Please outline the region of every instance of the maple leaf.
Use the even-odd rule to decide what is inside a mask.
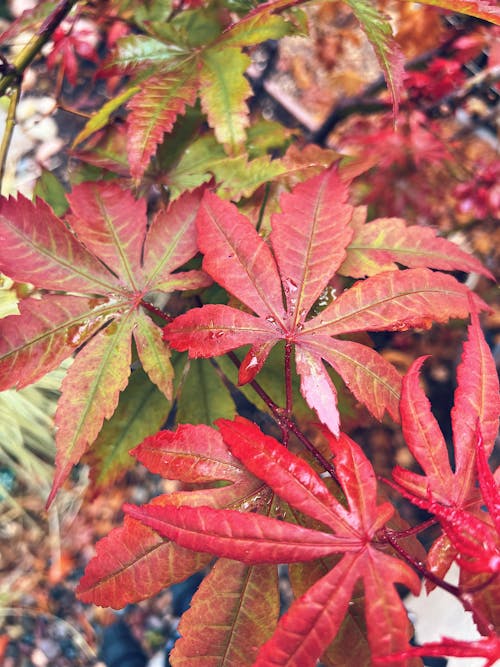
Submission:
[[[500,25],[500,10],[497,4],[491,0],[422,0],[423,4],[430,5],[472,16],[492,22],[496,25]]]
[[[194,596],[189,610],[183,614],[178,629],[180,636],[168,658],[175,667],[186,667],[198,663],[202,655],[203,664],[209,667],[245,667],[253,664],[260,644],[269,639],[277,623],[279,612],[279,598],[277,568],[272,565],[247,566],[234,560],[219,559]],[[208,645],[210,649],[210,655],[206,655]]]
[[[462,362],[457,370],[458,385],[455,394],[455,404],[451,413],[454,445],[455,471],[452,470],[445,440],[431,411],[429,402],[418,382],[420,368],[427,357],[421,357],[413,363],[403,381],[401,404],[401,424],[406,443],[423,470],[423,475],[410,472],[398,466],[393,470],[393,476],[397,483],[415,496],[456,508],[465,507],[474,492],[476,477],[477,428],[481,433],[485,455],[489,456],[494,445],[500,413],[499,383],[494,361],[480,328],[477,313],[473,311],[471,324],[468,329],[468,339],[464,345]]]
[[[161,495],[153,500],[151,506],[172,505],[231,507],[258,505],[268,494],[262,482],[246,471],[237,459],[231,455],[217,431],[205,425],[179,425],[175,432],[164,431],[147,438],[130,453],[151,471],[164,477],[203,486],[193,490]],[[126,516],[123,524],[97,543],[96,555],[89,563],[78,587],[78,595],[83,601],[117,608],[149,597],[169,585],[182,580],[204,567],[210,561],[210,557],[178,546],[132,518]],[[208,483],[219,484],[214,488],[206,488]],[[221,480],[227,484],[220,487]]]
[[[401,412],[403,434],[412,453],[423,470],[423,474],[417,474],[396,466],[392,476],[412,502],[426,506],[439,517],[445,532],[430,548],[427,560],[428,566],[437,576],[444,577],[455,558],[462,565],[459,584],[470,592],[476,608],[482,609],[494,624],[498,623],[498,576],[490,581],[488,572],[497,571],[499,549],[498,490],[486,463],[494,445],[500,411],[499,383],[494,361],[480,328],[477,314],[472,306],[472,319],[464,347],[462,361],[457,371],[458,382],[452,416],[455,469],[451,468],[446,442],[430,409],[429,401],[418,384],[418,372],[425,358],[416,360],[403,381]],[[487,632],[480,617],[475,621]],[[490,511],[490,518],[483,510],[484,506]],[[479,491],[475,486],[479,479]],[[427,589],[433,588],[429,581]]]
[[[179,316],[164,329],[164,337],[175,350],[188,350],[190,357],[208,357],[223,354],[247,343],[253,345],[239,368],[239,383],[243,384],[253,379],[262,366],[273,345],[281,338],[295,347],[297,373],[301,379],[301,392],[320,419],[335,434],[339,433],[339,417],[336,405],[336,391],[324,364],[324,360],[341,375],[352,392],[379,419],[386,409],[396,421],[399,415],[400,377],[396,370],[378,354],[364,345],[332,337],[358,331],[403,330],[413,327],[428,327],[432,321],[442,322],[451,317],[466,317],[469,311],[468,290],[451,276],[432,272],[423,268],[384,272],[359,282],[344,292],[320,313],[308,319],[309,312],[335,272],[344,262],[353,231],[349,224],[353,209],[347,202],[348,188],[335,169],[330,169],[295,187],[292,193],[285,193],[281,199],[281,213],[273,215],[270,239],[274,254],[247,218],[238,212],[235,206],[208,192],[204,196],[197,219],[199,248],[204,254],[203,267],[216,281],[253,311],[255,315],[224,305],[207,305]],[[479,309],[486,306],[476,298]]]
[[[371,543],[376,533],[393,514],[390,503],[376,504],[376,477],[369,462],[355,443],[342,433],[338,440],[330,436],[329,443],[335,457],[336,471],[348,504],[348,509],[336,499],[313,469],[271,437],[264,435],[256,425],[238,416],[235,421],[218,420],[217,424],[228,448],[252,474],[261,479],[284,501],[331,531],[297,525],[261,514],[187,506],[124,506],[125,512],[182,546],[250,564],[310,561],[331,554],[344,554],[338,563],[294,604],[280,621],[276,633],[261,649],[254,664],[258,666],[282,665],[313,666],[335,636],[347,612],[355,585],[361,578],[365,591],[365,612],[372,655],[383,655],[407,647],[408,621],[394,583],[401,582],[414,591],[419,587],[418,577],[404,563],[376,549]],[[392,611],[381,619],[378,611],[381,605]]]
[[[269,181],[283,173],[286,169],[281,160],[277,159],[272,160],[266,155],[259,155],[250,161],[245,153],[228,157],[223,148],[211,134],[206,134],[191,143],[183,153],[178,163],[171,168],[166,176],[162,176],[162,180],[168,187],[172,198],[177,198],[185,189],[189,190],[209,181],[214,177],[218,186],[217,194],[223,198],[237,201],[243,197],[248,197],[262,184]]]
[[[147,233],[146,204],[114,184],[88,183],[77,186],[68,197],[72,213],[67,217],[71,230],[42,200],[32,203],[21,195],[16,199],[2,199],[0,206],[0,265],[2,272],[16,280],[31,283],[38,289],[49,290],[40,297],[29,297],[20,303],[20,314],[1,319],[0,362],[1,388],[22,387],[32,383],[79,349],[76,359],[64,379],[56,416],[56,472],[49,502],[74,465],[98,435],[104,420],[111,417],[118,402],[119,393],[126,387],[130,372],[132,336],[145,370],[167,398],[171,398],[173,373],[168,349],[161,340],[161,332],[139,304],[149,292],[191,289],[208,284],[206,275],[198,271],[174,272],[197,252],[194,230],[194,221],[201,194],[197,192],[182,197],[169,208],[158,213]]]
[[[367,36],[373,48],[384,75],[392,98],[394,118],[397,116],[403,79],[404,65],[404,57],[400,48],[393,38],[390,19],[379,11],[372,2],[365,0],[346,0]]]
[[[98,36],[95,28],[90,22],[80,19],[71,24],[61,25],[55,30],[52,37],[53,43],[53,47],[47,58],[47,68],[52,69],[61,59],[61,67],[68,80],[73,86],[77,84],[78,64],[77,55],[94,63],[99,63],[99,57],[97,51]]]

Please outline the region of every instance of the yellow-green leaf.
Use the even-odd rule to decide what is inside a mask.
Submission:
[[[200,424],[198,423],[211,424],[216,418],[234,418],[236,410],[231,396],[209,360],[201,359],[189,361],[189,369],[180,390],[177,415],[178,422],[183,423]]]
[[[111,419],[105,422],[86,460],[91,466],[91,478],[94,490],[98,491],[121,477],[125,471],[136,465],[136,461],[127,453],[145,438],[159,430],[167,417],[170,405],[169,401],[148,378],[146,374],[142,369],[137,369],[131,376],[128,386],[120,395],[118,406]]]
[[[137,347],[138,354],[144,369],[151,379],[169,400],[172,396],[172,381],[174,373],[170,359],[170,350],[167,345],[163,342],[161,329],[140,309],[136,315],[136,321],[134,329],[134,337]]]
[[[217,140],[233,153],[244,143],[246,136],[245,128],[249,125],[247,99],[251,94],[251,88],[244,74],[250,63],[250,58],[239,49],[231,47],[221,50],[214,48],[206,50],[203,56],[200,78],[201,87],[200,94],[203,111],[207,114],[208,123],[214,129]]]

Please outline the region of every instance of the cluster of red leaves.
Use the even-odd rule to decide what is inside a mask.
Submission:
[[[490,162],[481,161],[473,166],[473,177],[468,181],[457,185],[454,190],[454,196],[458,212],[468,218],[481,219],[490,217],[493,219],[500,217],[500,163],[497,159]]]
[[[413,71],[408,73],[405,78],[405,87],[408,97],[412,101],[431,101],[441,100],[458,87],[465,81],[465,75],[460,61],[441,58],[435,58],[424,71]]]
[[[121,606],[126,602],[149,595],[206,564],[205,553],[221,558],[206,578],[180,626],[182,637],[171,656],[174,665],[194,658],[207,641],[214,657],[229,650],[230,663],[267,667],[280,665],[313,666],[321,655],[327,664],[336,664],[339,646],[332,642],[341,630],[344,641],[356,621],[349,606],[362,594],[367,634],[355,648],[359,659],[368,643],[373,661],[407,665],[411,656],[432,655],[484,656],[490,666],[500,657],[500,640],[494,632],[495,594],[499,589],[495,580],[470,595],[491,613],[492,623],[482,640],[468,643],[447,639],[438,644],[410,649],[408,621],[394,584],[399,581],[415,592],[420,584],[411,568],[388,551],[383,535],[395,510],[390,503],[377,501],[377,482],[371,465],[355,442],[340,432],[338,439],[325,431],[340,488],[330,479],[323,481],[306,462],[247,420],[238,417],[234,420],[217,420],[218,432],[208,427],[185,425],[148,438],[133,451],[134,455],[152,471],[202,488],[161,496],[143,507],[125,505],[126,523],[100,542],[79,588],[82,600]],[[404,381],[401,413],[403,430],[411,450],[423,468],[424,477],[397,468],[393,476],[415,502],[436,515],[445,532],[430,551],[428,565],[443,574],[453,560],[485,576],[498,572],[500,535],[498,488],[486,462],[494,441],[500,406],[494,363],[474,315],[459,372],[454,412],[456,472],[451,471],[447,452],[418,381],[419,359]],[[292,583],[300,593],[290,609],[277,623],[276,570],[270,565],[290,562]],[[222,625],[230,626],[230,642]],[[417,548],[404,539],[405,548]],[[489,510],[492,523],[481,505]]]
[[[76,85],[77,81],[77,76],[80,69],[79,57],[97,64],[101,61],[97,52],[98,39],[98,35],[95,27],[89,22],[79,20],[70,24],[69,22],[63,24],[56,29],[53,34],[53,46],[47,58],[47,64],[48,68],[54,68],[59,62],[63,72],[67,79],[72,85]]]

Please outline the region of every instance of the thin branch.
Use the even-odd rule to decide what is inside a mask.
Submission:
[[[422,523],[402,531],[391,530],[387,529],[394,538],[398,539],[402,539],[418,534],[439,523],[437,519],[432,518]],[[384,535],[381,540],[381,542],[388,542],[387,537]]]
[[[277,422],[280,427],[292,432],[323,468],[334,480],[338,482],[334,467],[302,432],[292,419],[286,416],[286,410],[278,406],[257,382],[253,379],[249,384],[268,406]],[[239,368],[240,361],[233,351],[226,354],[236,367]]]
[[[287,340],[285,343],[285,350],[284,352],[285,356],[284,360],[285,374],[285,393],[286,397],[285,402],[285,413],[287,420],[292,420],[293,400],[293,392],[291,370],[291,358],[292,346],[291,342]],[[288,439],[289,431],[287,428],[284,433],[283,444],[288,447]]]
[[[422,576],[440,588],[448,592],[460,601],[465,610],[472,613],[477,623],[482,626],[483,630],[491,633],[495,632],[495,628],[482,611],[482,610],[475,605],[473,598],[474,589],[467,590],[460,586],[456,586],[442,579],[426,568],[424,564],[418,561],[401,546],[393,533],[389,529],[385,528],[383,533],[387,540],[402,558],[406,561]]]
[[[16,121],[16,111],[20,96],[20,86],[17,85],[11,89],[9,104],[5,127],[0,148],[0,192],[2,191],[3,181],[4,181],[7,158],[9,147],[11,142]]]
[[[425,566],[422,562],[418,561],[401,546],[392,532],[385,527],[383,534],[387,541],[403,559],[409,563],[420,575],[451,594],[456,598],[461,599],[461,593],[459,587],[453,585],[443,580],[425,567]]]
[[[9,65],[4,68],[4,74],[0,80],[0,96],[4,95],[10,87],[18,84],[26,68],[30,65],[46,43],[50,40],[54,32],[76,4],[78,0],[61,0],[53,11],[45,20],[35,34]]]

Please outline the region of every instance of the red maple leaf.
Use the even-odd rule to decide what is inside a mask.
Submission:
[[[175,350],[188,350],[191,357],[207,357],[219,355],[246,344],[253,345],[240,366],[239,383],[243,384],[253,379],[264,363],[272,347],[281,339],[294,346],[296,367],[301,380],[301,391],[308,403],[333,433],[339,433],[339,417],[336,405],[336,391],[323,361],[339,373],[355,396],[379,419],[386,409],[395,420],[399,419],[400,376],[392,366],[369,347],[337,337],[357,331],[404,330],[413,327],[429,327],[433,321],[442,322],[451,317],[466,317],[469,311],[468,290],[451,276],[421,268],[386,271],[355,283],[316,316],[310,316],[311,309],[343,262],[354,232],[350,224],[353,208],[347,203],[348,188],[334,167],[295,187],[292,193],[281,195],[281,213],[272,216],[271,249],[247,219],[231,204],[210,193],[205,193],[197,219],[199,247],[204,254],[203,269],[257,315],[224,305],[207,305],[181,315],[164,329],[164,337]],[[384,260],[398,261],[398,252],[384,253]],[[476,299],[479,309],[486,306]]]
[[[461,566],[460,583],[465,589],[470,588],[476,606],[485,609],[491,618],[497,618],[497,603],[500,586],[498,576],[490,581],[491,574],[500,571],[500,505],[498,487],[486,461],[494,446],[500,412],[499,383],[494,361],[480,328],[477,314],[472,307],[472,320],[461,363],[457,371],[458,384],[452,416],[455,466],[452,470],[446,442],[431,411],[429,402],[419,384],[419,370],[426,357],[416,360],[403,381],[401,405],[401,419],[403,434],[410,450],[423,470],[421,475],[395,466],[393,477],[411,501],[435,514],[445,533],[434,542],[428,554],[428,568],[443,578],[455,558]],[[484,633],[489,630],[482,626]]]
[[[142,463],[151,471],[168,479],[173,479],[194,485],[193,490],[161,495],[152,501],[153,505],[169,505],[209,506],[215,508],[247,506],[252,498],[256,506],[267,491],[261,481],[248,473],[236,458],[231,455],[217,431],[205,425],[180,425],[175,432],[164,431],[147,438],[131,452]],[[116,528],[98,543],[96,556],[90,561],[78,587],[78,595],[83,601],[117,608],[149,597],[175,582],[181,581],[207,565],[212,558],[178,546],[131,517],[126,517],[123,526]],[[218,488],[209,488],[210,484],[218,484]]]
[[[263,434],[257,426],[241,417],[234,421],[218,420],[217,424],[227,446],[251,473],[265,482],[283,501],[313,520],[314,528],[290,523],[262,514],[200,507],[168,505],[124,506],[125,512],[183,547],[241,561],[248,565],[312,561],[333,554],[344,554],[335,566],[296,601],[280,621],[273,637],[262,646],[254,664],[259,667],[283,665],[301,667],[314,665],[333,639],[349,609],[349,604],[357,581],[362,580],[365,592],[365,612],[372,655],[382,655],[407,649],[408,631],[407,616],[394,584],[399,581],[415,591],[419,588],[418,578],[407,565],[376,548],[376,534],[390,518],[394,510],[388,502],[377,506],[376,478],[372,466],[357,444],[342,433],[338,439],[329,436],[329,443],[335,458],[336,470],[348,507],[341,504],[311,467],[271,437]]]

